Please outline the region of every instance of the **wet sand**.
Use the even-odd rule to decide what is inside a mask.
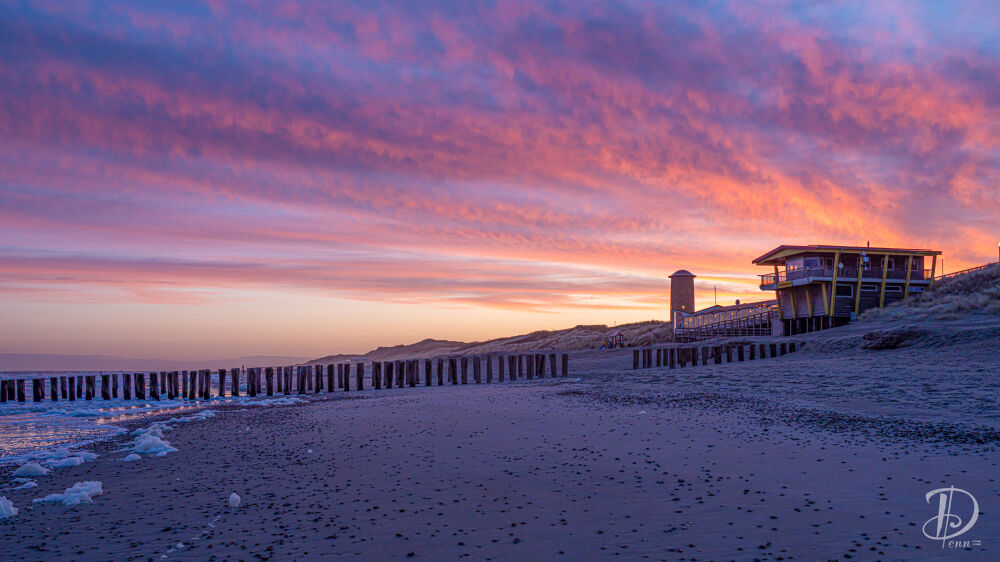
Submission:
[[[937,511],[923,500],[925,492],[950,483],[976,493],[985,514],[965,538],[982,540],[978,550],[951,554],[986,559],[1000,547],[996,443],[986,429],[980,428],[982,443],[944,443],[932,436],[867,434],[847,420],[834,427],[801,422],[792,405],[765,399],[739,401],[709,392],[666,392],[684,386],[679,378],[730,377],[748,365],[708,366],[680,373],[653,369],[642,374],[608,369],[628,358],[585,353],[580,359],[581,379],[407,389],[332,395],[299,406],[221,410],[217,419],[177,425],[167,436],[177,452],[128,464],[106,444],[96,462],[42,476],[34,490],[3,492],[23,511],[0,525],[6,559],[314,559],[319,557],[453,559],[815,559],[819,558],[910,559],[942,555],[941,544],[924,538],[919,527]],[[103,481],[104,494],[77,508],[29,502],[87,480]],[[756,368],[788,368],[807,357],[788,356],[757,363]],[[234,490],[243,498],[239,509],[230,509],[226,500]],[[670,386],[656,378],[674,377]]]

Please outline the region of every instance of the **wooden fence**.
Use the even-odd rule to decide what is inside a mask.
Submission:
[[[300,395],[353,390],[364,390],[366,386],[374,390],[423,386],[467,384],[476,384],[493,384],[495,372],[497,382],[568,377],[569,363],[567,354],[533,352],[520,354],[504,354],[367,362],[347,362],[334,364],[209,370],[114,373],[95,375],[62,375],[48,377],[50,400],[94,400],[98,387],[103,400],[119,399],[119,389],[123,400],[209,400],[213,397],[239,396],[244,387],[248,396]],[[26,402],[26,384],[30,379],[0,380],[0,403],[11,401]],[[30,378],[33,402],[41,402],[46,399],[46,377]]]
[[[659,367],[680,368],[692,366],[738,362],[768,358],[793,353],[804,346],[804,342],[787,341],[783,342],[751,344],[726,344],[711,346],[690,346],[634,349],[632,369],[637,369]]]

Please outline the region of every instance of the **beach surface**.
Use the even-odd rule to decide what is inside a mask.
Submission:
[[[850,329],[809,336],[805,351],[762,361],[674,369],[629,370],[631,352],[574,352],[570,378],[325,394],[300,404],[260,408],[213,406],[216,417],[174,425],[165,436],[176,452],[125,463],[124,436],[89,448],[99,459],[38,477],[35,489],[1,491],[21,512],[0,522],[5,559],[93,559],[152,560],[364,558],[473,559],[849,559],[995,558],[1000,546],[1000,486],[997,482],[1000,438],[994,383],[1000,364],[995,320],[978,325],[945,323],[911,347],[873,352],[842,349],[861,334]],[[980,542],[960,550],[926,538],[920,528],[938,512],[924,497],[930,490],[953,485],[974,494],[980,505],[979,521],[960,539]],[[86,481],[101,481],[104,493],[77,507],[30,501]],[[124,424],[129,431],[150,424],[144,419]],[[233,491],[241,498],[236,509],[227,503]]]

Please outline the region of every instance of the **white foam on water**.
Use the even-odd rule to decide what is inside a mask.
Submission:
[[[35,503],[50,502],[51,503],[61,503],[66,506],[75,506],[84,503],[92,503],[92,497],[103,494],[102,482],[98,481],[87,481],[85,482],[77,482],[71,488],[67,488],[62,494],[51,494],[43,498],[37,498],[32,501]]]

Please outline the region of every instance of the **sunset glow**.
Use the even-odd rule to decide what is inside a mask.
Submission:
[[[668,318],[669,273],[681,268],[697,273],[698,307],[718,301],[763,300],[752,259],[781,244],[864,244],[942,249],[947,272],[996,260],[1000,210],[1000,10],[993,2],[919,5],[912,2],[769,4],[738,2],[655,3],[419,2],[169,2],[149,4],[82,2],[0,3],[0,352],[101,354],[195,358],[266,354],[312,357],[432,338],[478,340],[541,329]]]

